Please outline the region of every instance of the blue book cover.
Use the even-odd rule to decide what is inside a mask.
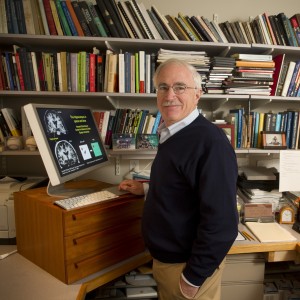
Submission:
[[[236,144],[236,148],[241,148],[242,146],[242,137],[243,119],[243,115],[244,109],[242,108],[238,108],[240,109],[232,109],[228,112],[236,114],[235,115],[235,122],[236,140],[235,138]]]
[[[161,120],[161,115],[160,111],[158,111],[155,119],[154,125],[153,125],[151,133],[154,134],[158,133],[157,132],[157,130]]]
[[[277,113],[276,123],[275,127],[275,131],[280,131],[281,124],[282,114],[280,111],[279,113]]]

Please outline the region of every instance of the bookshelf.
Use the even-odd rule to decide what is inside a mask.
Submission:
[[[12,51],[12,45],[24,46],[32,51],[92,51],[94,46],[103,51],[111,49],[118,53],[122,51],[133,51],[144,50],[150,53],[156,52],[161,48],[176,50],[201,51],[206,51],[209,56],[229,56],[235,53],[258,54],[270,54],[274,56],[284,53],[291,60],[297,60],[300,55],[300,48],[296,47],[275,45],[259,44],[222,43],[188,41],[136,39],[112,37],[90,37],[39,35],[10,34],[0,33],[0,51]],[[96,109],[113,110],[120,108],[133,108],[148,109],[152,112],[156,111],[156,95],[152,93],[148,94],[124,93],[89,92],[11,91],[0,91],[0,107],[11,107],[18,108],[30,102],[55,103],[62,103],[76,105],[84,104]],[[247,95],[205,94],[200,99],[199,106],[206,114],[209,119],[218,116],[224,116],[232,108],[238,105],[244,106],[246,111],[261,111],[266,112],[271,110],[278,111],[288,108],[299,109],[300,98],[294,97]],[[35,166],[39,153],[26,151],[5,151],[0,154],[0,175],[26,174],[28,164]],[[127,160],[133,159],[152,160],[155,155],[155,151],[109,151],[109,155],[116,164],[123,160],[128,164]],[[237,156],[248,160],[249,156],[270,157],[278,158],[280,150],[248,149],[236,149]],[[114,174],[110,177],[111,181],[119,182],[125,172],[124,167],[119,177]],[[43,168],[41,161],[37,166],[38,172]],[[190,7],[195,6],[194,2],[190,1]],[[176,4],[172,8],[178,12]],[[227,2],[226,6],[231,7]],[[264,7],[258,10],[263,11]],[[281,9],[276,9],[277,13]],[[250,12],[246,12],[248,17]]]

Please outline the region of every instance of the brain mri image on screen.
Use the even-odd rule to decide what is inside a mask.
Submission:
[[[55,149],[55,154],[60,167],[63,169],[72,167],[80,163],[78,156],[75,149],[74,148],[69,142],[65,141],[60,141],[56,144]]]
[[[44,120],[47,128],[47,132],[50,134],[59,135],[68,133],[67,132],[67,130],[64,124],[63,120],[59,114],[54,110],[47,110],[44,116]]]

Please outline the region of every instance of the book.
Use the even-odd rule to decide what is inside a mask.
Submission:
[[[44,9],[48,25],[50,35],[57,35],[57,31],[53,16],[50,3],[50,0],[43,0]]]
[[[3,1],[0,1],[0,25],[1,33],[8,33],[7,20],[7,14],[5,5],[5,1],[1,0]],[[35,34],[33,33],[32,33],[28,28],[28,34]],[[30,9],[26,10],[26,11],[30,11]],[[26,13],[27,17],[28,15],[28,13]],[[25,15],[25,10],[24,9],[24,13]],[[27,1],[29,0],[25,0]]]
[[[120,37],[120,34],[117,29],[117,26],[112,18],[112,17],[103,0],[97,0],[97,5],[104,21],[105,21],[106,25],[109,30],[110,34],[110,36],[115,37]]]
[[[273,84],[271,87],[271,91],[270,95],[273,96],[277,95],[278,88],[279,84],[279,80],[281,76],[283,68],[285,58],[285,54],[283,53],[284,54],[280,54],[274,57],[273,60],[275,64],[275,69],[273,75]]]
[[[292,61],[291,60],[288,64],[288,69],[284,80],[283,87],[281,92],[281,96],[287,96],[288,88],[291,82],[291,77],[292,79],[293,74],[296,64],[296,62]]]
[[[68,22],[62,6],[62,4],[60,0],[55,0],[55,2],[54,2],[56,7],[60,22],[64,35],[68,36],[72,36],[72,32],[70,28],[70,26]]]
[[[187,41],[191,40],[190,39],[186,33],[182,28],[174,16],[169,15],[165,15],[165,17],[169,23],[169,24],[173,31],[175,33],[179,40]]]
[[[14,2],[16,14],[18,25],[20,35],[21,34],[27,34],[26,24],[25,20],[24,9],[22,0],[11,0]]]
[[[62,0],[60,0],[61,6],[67,22],[69,26],[71,33],[73,36],[77,36],[79,35],[76,27],[70,12],[69,10],[69,6],[67,5],[66,1]],[[71,6],[72,8],[72,5]]]
[[[115,21],[117,28],[118,31],[120,35],[120,37],[126,38],[129,37],[122,19],[116,4],[116,1],[114,0],[103,0],[106,2],[106,6],[112,15],[112,18],[117,20],[115,20]]]
[[[20,136],[22,135],[21,128],[21,121],[20,116],[16,109],[5,107],[6,108],[2,108],[1,111],[6,122],[10,130],[12,136]]]
[[[107,33],[103,23],[98,14],[95,7],[96,3],[96,1],[95,1],[90,0],[86,1],[88,8],[90,12],[91,17],[92,17],[101,37],[107,37],[108,35],[108,33]]]
[[[7,123],[5,118],[4,117],[3,113],[0,109],[0,128],[2,133],[4,137],[7,137],[12,136],[12,133],[9,126],[8,127],[8,123]]]
[[[81,0],[81,1],[78,2],[78,4],[82,12],[83,17],[84,16],[86,23],[87,24],[92,36],[100,36],[100,33],[93,17],[90,12],[89,7],[86,1]]]
[[[56,29],[57,35],[63,36],[64,35],[59,18],[57,10],[57,8],[54,1],[56,0],[50,0],[49,2],[53,19]]]
[[[133,9],[141,25],[144,29],[144,33],[145,32],[148,39],[155,39],[155,37],[147,22],[141,9],[139,4],[138,4],[136,0],[126,0],[131,2]]]
[[[46,35],[50,35],[49,27],[48,24],[45,10],[43,0],[37,0],[38,2],[39,11],[41,18],[43,26],[44,31]]]
[[[120,0],[117,4],[118,7],[121,14],[124,18],[124,20],[127,24],[130,30],[129,31],[133,39],[134,38],[142,39],[143,37],[142,33],[139,28],[134,17],[132,15],[128,7],[125,3],[126,2],[120,2]]]
[[[152,38],[149,34],[146,27],[145,26],[144,22],[139,13],[134,5],[132,0],[127,0],[124,2],[127,8],[127,12],[130,14],[132,22],[131,22],[135,27],[135,32],[136,30],[139,34],[139,37],[145,39],[150,39]]]
[[[161,25],[167,33],[170,38],[170,39],[174,40],[178,40],[177,36],[175,34],[170,27],[166,19],[165,18],[158,10],[153,4],[151,7],[151,10],[156,17],[158,21],[159,21]]]
[[[260,242],[284,242],[295,241],[296,239],[293,235],[279,224],[276,222],[265,223],[259,222],[245,222],[246,225]]]
[[[71,1],[71,4],[73,8],[75,14],[81,27],[82,31],[85,37],[86,36],[92,36],[89,28],[85,18],[77,1]],[[69,5],[68,3],[67,1],[67,5]]]
[[[149,16],[156,28],[163,40],[168,40],[172,39],[165,30],[161,23],[160,22],[157,17],[151,9],[147,9],[147,12]]]

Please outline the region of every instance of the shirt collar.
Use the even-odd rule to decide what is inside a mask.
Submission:
[[[197,108],[195,108],[188,116],[181,120],[173,124],[168,127],[163,123],[159,126],[158,131],[159,134],[162,134],[164,131],[168,136],[172,136],[173,135],[182,129],[187,126],[191,123],[199,116],[199,112]]]

